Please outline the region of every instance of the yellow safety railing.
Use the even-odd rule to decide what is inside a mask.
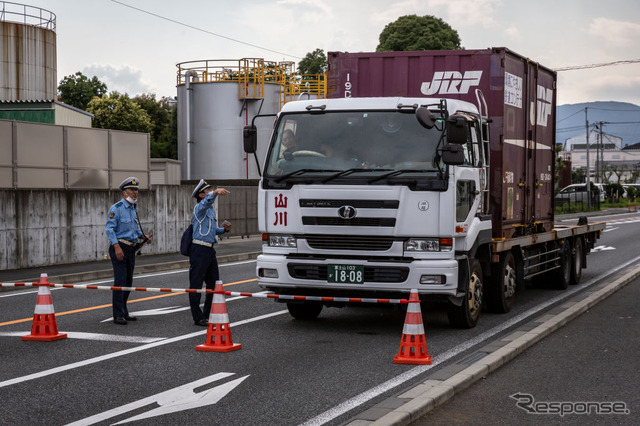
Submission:
[[[281,85],[280,107],[289,101],[296,100],[302,93],[307,93],[314,97],[321,98],[326,98],[327,89],[326,74],[311,74],[307,75],[295,74],[295,62],[272,62],[259,58],[244,58],[237,60],[203,60],[184,62],[177,64],[177,85],[182,85],[186,83],[185,74],[188,70],[196,72],[196,77],[191,79],[191,83],[231,82],[238,82],[238,99],[264,99],[264,83],[272,83]]]

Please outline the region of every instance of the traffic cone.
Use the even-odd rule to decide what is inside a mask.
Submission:
[[[23,341],[52,341],[66,338],[67,334],[58,332],[50,288],[48,285],[39,286],[36,306],[30,335],[21,336]],[[42,273],[40,279],[40,284],[45,284],[49,284],[47,273]]]
[[[216,281],[207,331],[205,343],[196,347],[196,351],[224,352],[228,352],[240,349],[242,344],[233,344],[229,323],[229,319],[227,311],[225,297],[223,293],[222,281]]]
[[[412,289],[409,300],[401,342],[398,354],[393,358],[393,363],[400,364],[424,364],[431,365],[432,356],[428,354],[426,344],[425,335],[418,293],[416,289]]]

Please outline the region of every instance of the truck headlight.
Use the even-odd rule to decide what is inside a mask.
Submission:
[[[411,238],[405,242],[404,247],[405,251],[414,252],[431,252],[450,251],[452,250],[453,240],[450,238]]]
[[[268,243],[270,247],[280,247],[297,248],[297,243],[296,239],[293,235],[279,234],[269,234],[268,239]]]

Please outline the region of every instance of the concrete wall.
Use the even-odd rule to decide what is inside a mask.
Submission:
[[[0,269],[12,269],[99,260],[103,259],[108,250],[108,241],[104,232],[107,212],[111,205],[121,198],[120,192],[103,190],[75,191],[69,190],[0,190]],[[143,254],[173,253],[178,251],[182,232],[189,224],[195,200],[190,196],[195,184],[181,185],[154,186],[151,190],[140,190],[138,210],[144,232],[153,235],[154,243],[143,248]],[[220,221],[227,219],[233,223],[233,231],[225,236],[257,234],[257,185],[248,182],[237,185],[222,185],[231,191],[230,195],[219,198],[218,217]]]

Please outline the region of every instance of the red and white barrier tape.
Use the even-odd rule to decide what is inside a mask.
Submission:
[[[263,298],[289,300],[312,301],[330,302],[347,303],[368,303],[391,304],[406,304],[410,301],[406,299],[388,299],[366,298],[340,297],[311,296],[293,295],[281,295],[269,293],[255,293],[224,291],[225,296],[237,296]],[[212,289],[184,289],[166,288],[132,287],[108,286],[41,283],[32,282],[34,283],[0,283],[0,287],[34,287],[45,286],[57,288],[69,288],[93,290],[105,290],[109,291],[116,290],[134,292],[132,291],[171,293],[217,293]]]

